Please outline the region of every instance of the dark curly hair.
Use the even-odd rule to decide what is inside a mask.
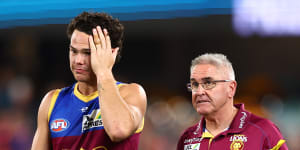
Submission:
[[[92,35],[92,29],[99,25],[102,29],[107,29],[111,40],[111,44],[112,48],[120,47],[117,55],[116,62],[120,61],[121,56],[121,52],[123,44],[124,27],[120,22],[119,20],[114,18],[108,14],[95,12],[94,13],[88,12],[83,12],[77,16],[73,19],[72,20],[68,26],[67,31],[68,38],[72,38],[71,37],[75,29],[79,31],[83,32],[89,35]]]

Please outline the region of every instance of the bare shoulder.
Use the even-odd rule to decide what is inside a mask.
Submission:
[[[123,98],[124,97],[129,96],[133,94],[135,95],[139,95],[143,97],[146,97],[146,95],[145,91],[142,86],[136,83],[131,83],[129,84],[122,84],[122,86],[120,86],[120,92]]]
[[[145,91],[142,86],[136,83],[131,83],[129,84],[124,84],[119,88],[121,97],[130,105],[135,107],[139,108],[143,115],[146,111],[147,99]]]
[[[50,104],[51,100],[51,99],[57,90],[55,89],[56,90],[52,90],[47,93],[46,94],[43,98],[41,104],[42,105],[44,105],[48,103]]]
[[[43,98],[40,105],[39,109],[39,113],[47,114],[48,112],[51,101],[52,98],[57,91],[57,89],[53,90],[52,90],[47,93]]]

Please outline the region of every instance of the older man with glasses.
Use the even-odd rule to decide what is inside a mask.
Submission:
[[[198,56],[192,61],[191,68],[190,82],[187,85],[188,90],[192,92],[192,104],[198,114],[203,116],[199,123],[187,129],[181,136],[177,146],[177,150],[247,150],[249,149],[254,150],[286,150],[288,149],[280,132],[276,125],[269,120],[255,115],[245,109],[243,104],[234,105],[233,101],[237,85],[233,68],[231,63],[224,54],[209,54],[211,53]]]

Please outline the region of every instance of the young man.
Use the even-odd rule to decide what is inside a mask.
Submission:
[[[237,84],[232,66],[228,59],[222,54],[205,54],[199,56],[192,61],[191,69],[190,82],[188,85],[188,89],[192,92],[192,102],[193,106],[198,113],[203,116],[199,123],[187,129],[181,136],[177,146],[177,150],[248,150],[286,150],[288,149],[279,130],[271,121],[257,116],[245,110],[243,104],[233,105],[233,99],[236,90]]]
[[[143,119],[146,109],[146,95],[143,89],[140,85],[134,83],[130,84],[124,84],[115,80],[112,72],[112,68],[119,56],[123,40],[123,27],[118,20],[104,13],[90,13],[84,12],[74,18],[68,26],[68,35],[70,39],[69,57],[71,70],[77,82],[69,87],[53,90],[47,93],[41,103],[38,114],[38,126],[34,138],[32,146],[32,150],[45,150],[49,149],[62,150],[72,149],[81,150],[138,150],[139,135],[143,127]]]

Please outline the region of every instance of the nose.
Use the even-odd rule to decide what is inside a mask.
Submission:
[[[77,56],[76,54],[75,63],[78,64],[84,64],[84,56],[82,54],[78,54]]]

